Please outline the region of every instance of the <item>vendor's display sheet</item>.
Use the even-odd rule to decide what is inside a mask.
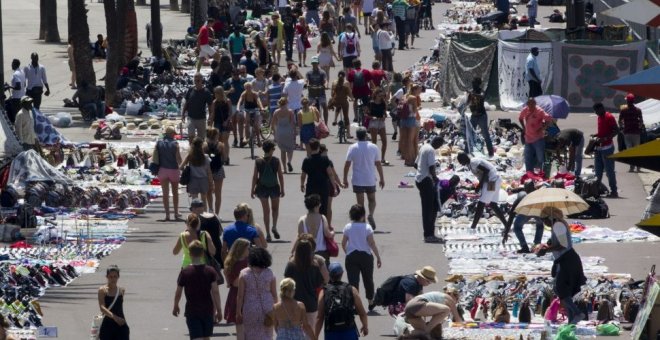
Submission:
[[[62,143],[68,141],[62,134],[58,131],[54,127],[50,121],[41,111],[37,109],[33,109],[34,121],[34,128],[40,143],[46,145],[52,145],[58,143]]]
[[[498,43],[498,63],[499,85],[499,97],[502,110],[520,110],[528,97],[529,85],[525,79],[526,69],[526,59],[529,54],[532,47],[536,47],[540,50],[537,59],[540,70],[542,82],[542,86],[544,93],[548,93],[549,87],[553,79],[553,46],[551,43],[530,43],[506,42],[500,40]]]
[[[642,70],[645,53],[645,41],[627,44],[611,46],[580,45],[557,42],[553,43],[554,55],[554,64],[553,68],[555,77],[554,86],[554,94],[567,98],[572,110],[591,111],[594,103],[603,103],[606,108],[618,110],[619,106],[625,103],[625,93],[603,86],[606,83]]]
[[[471,89],[472,79],[478,77],[485,81],[483,91],[487,90],[489,76],[492,68],[494,55],[497,47],[495,42],[481,48],[474,48],[456,41],[452,41],[448,44],[446,69],[443,80],[443,95],[445,99],[456,97]]]

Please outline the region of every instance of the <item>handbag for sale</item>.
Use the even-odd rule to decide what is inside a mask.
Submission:
[[[188,185],[190,181],[191,177],[191,170],[189,165],[187,165],[183,170],[181,173],[181,174],[179,182],[182,185]]]
[[[326,245],[326,249],[329,254],[330,257],[337,257],[339,253],[339,248],[333,237],[328,237],[324,236],[325,243]]]
[[[317,139],[321,139],[326,138],[329,136],[329,130],[327,126],[323,120],[320,120],[315,126],[315,134]]]
[[[586,147],[585,146],[584,154],[588,155],[592,155],[594,152],[597,145],[597,141],[595,138],[591,138],[588,143]]]
[[[100,328],[104,319],[105,315],[103,314],[98,314],[93,317],[93,319],[90,331],[90,339],[97,340],[99,339],[100,332]],[[116,302],[118,298],[119,294],[119,288],[117,288],[117,291],[115,296],[112,302],[108,308],[110,310],[112,309]]]

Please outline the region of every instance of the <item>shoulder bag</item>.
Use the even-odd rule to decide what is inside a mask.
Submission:
[[[338,257],[339,252],[339,248],[337,243],[336,242],[333,237],[329,237],[325,236],[324,231],[324,227],[323,225],[320,231],[323,234],[326,247],[326,251],[328,252],[329,257]]]
[[[158,174],[160,165],[159,164],[159,147],[161,143],[162,142],[158,141],[155,147],[152,155],[152,159],[148,167],[150,172],[153,176],[157,176]]]
[[[329,130],[323,119],[322,118],[316,123],[315,128],[315,132],[316,138],[321,139],[327,138],[329,135]]]
[[[186,165],[181,173],[179,184],[184,185],[188,185],[190,181],[191,175],[191,170],[189,165]]]
[[[105,317],[105,315],[103,314],[98,314],[93,317],[93,319],[90,331],[90,339],[97,340],[99,339],[100,332],[100,328]],[[120,289],[121,288],[117,287],[117,291],[113,300],[109,307],[106,309],[110,310],[113,308],[118,298]]]

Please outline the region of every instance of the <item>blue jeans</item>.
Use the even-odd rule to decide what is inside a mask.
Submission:
[[[615,164],[614,160],[607,158],[614,153],[614,148],[612,145],[611,147],[603,150],[596,150],[594,155],[595,169],[595,173],[598,181],[602,182],[603,172],[604,170],[608,179],[609,187],[611,193],[617,193],[617,184],[615,172]]]
[[[487,150],[482,153],[492,156],[493,154],[493,148],[488,126],[488,118],[487,114],[476,115],[471,115],[470,122],[473,128],[479,127],[481,131],[481,134],[485,141]]]
[[[515,218],[513,224],[513,230],[515,235],[519,242],[522,250],[530,251],[523,232],[523,227],[531,218],[535,219],[536,228],[533,244],[541,244],[544,229],[542,221],[539,219],[534,217],[518,214]]]
[[[105,118],[105,110],[103,102],[99,101],[98,102],[85,104],[82,106],[82,110],[84,110],[90,113],[90,116],[95,117],[98,119],[102,119]]]
[[[573,318],[581,313],[577,306],[574,302],[572,297],[568,297],[560,300],[565,309],[568,315],[567,314],[569,323]]]
[[[526,171],[533,172],[535,168],[543,169],[545,148],[545,140],[542,138],[537,141],[530,143],[525,144],[524,153],[524,159],[525,163]]]
[[[580,177],[582,168],[583,155],[584,151],[584,145],[585,141],[582,137],[582,141],[575,147],[574,166],[573,168],[573,164],[569,165],[574,169],[574,171],[576,177]]]
[[[319,14],[318,10],[307,10],[306,14],[305,15],[305,19],[307,22],[309,24],[313,22],[314,22],[317,27],[320,25],[320,21]]]

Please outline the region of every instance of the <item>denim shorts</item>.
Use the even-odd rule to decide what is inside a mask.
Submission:
[[[402,128],[412,128],[417,127],[417,121],[415,117],[410,117],[403,119],[399,120],[399,127]]]

